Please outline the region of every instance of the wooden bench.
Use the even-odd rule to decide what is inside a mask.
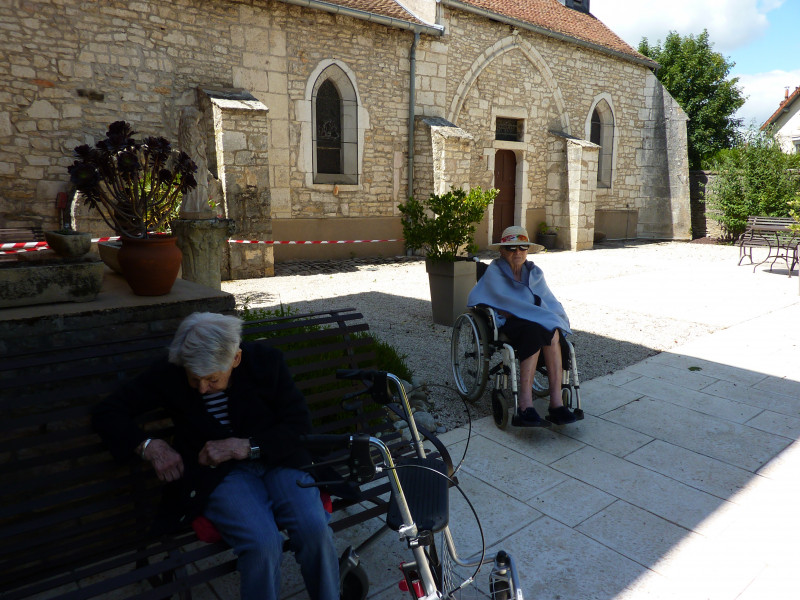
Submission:
[[[0,228],[0,244],[15,243],[37,242],[44,241],[44,234],[41,227],[30,227],[26,228]],[[11,250],[5,250],[0,247],[0,261],[16,261],[15,251]]]
[[[100,341],[92,345],[47,348],[3,358],[0,362],[0,406],[3,416],[0,432],[0,598],[14,600],[36,596],[66,600],[102,597],[121,590],[125,598],[191,597],[191,589],[236,570],[233,552],[223,543],[201,543],[189,527],[177,534],[155,538],[148,533],[160,497],[159,483],[149,467],[135,457],[126,465],[115,463],[90,427],[89,408],[125,379],[147,367],[170,341],[173,331],[166,331],[161,335],[141,338]],[[284,352],[295,380],[307,399],[317,433],[363,432],[381,435],[398,457],[410,452],[408,445],[388,422],[386,409],[366,399],[357,414],[341,409],[341,396],[361,384],[335,379],[336,368],[369,368],[374,365],[367,325],[353,308],[249,322],[245,327],[246,338],[266,338]],[[361,499],[334,498],[332,528],[337,532],[386,513],[388,485],[384,479],[363,490]],[[142,424],[155,437],[170,437],[171,422],[162,414],[148,414]]]
[[[736,242],[739,247],[740,253],[739,266],[746,256],[750,259],[750,263],[754,264],[752,253],[753,248],[766,248],[768,252],[766,257],[754,266],[754,271],[759,266],[771,258],[770,271],[777,260],[782,259],[786,262],[790,277],[795,266],[798,262],[798,243],[800,243],[800,235],[791,230],[790,226],[797,223],[791,218],[748,216],[745,232],[740,235]]]

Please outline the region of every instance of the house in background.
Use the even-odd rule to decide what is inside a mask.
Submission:
[[[204,156],[209,184],[219,185],[218,211],[237,222],[236,238],[254,240],[337,240],[402,238],[399,204],[409,197],[445,192],[452,186],[498,188],[501,193],[478,228],[477,243],[486,248],[509,224],[522,223],[533,233],[541,221],[558,228],[559,247],[574,250],[590,249],[598,230],[611,238],[691,239],[685,114],[653,75],[658,65],[629,46],[592,15],[588,0],[331,0],[183,0],[86,3],[79,0],[30,0],[0,7],[3,24],[0,99],[0,227],[29,225],[56,226],[56,193],[68,190],[67,168],[73,147],[101,139],[110,122],[123,118],[144,135],[160,135],[185,144],[187,122],[201,135],[187,143]],[[231,244],[223,268],[224,279],[271,275],[275,261],[403,253],[403,242],[314,246]],[[82,207],[81,227],[102,236],[110,233]]]
[[[784,153],[800,153],[800,86],[790,95],[787,87],[784,100],[780,104],[778,108],[761,127],[761,131],[770,129]]]

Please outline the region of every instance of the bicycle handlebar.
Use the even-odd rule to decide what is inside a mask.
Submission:
[[[365,388],[361,393],[365,393],[369,392],[373,400],[381,404],[389,404],[392,400],[387,387],[387,381],[388,373],[385,371],[360,369],[336,369],[336,379],[353,380],[359,380],[365,383]]]

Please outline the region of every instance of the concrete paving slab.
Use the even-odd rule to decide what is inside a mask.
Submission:
[[[722,501],[718,498],[640,466],[591,447],[587,447],[553,464],[553,468],[568,475],[624,500],[689,530],[702,530],[704,520],[720,508]]]
[[[483,418],[473,423],[473,435],[480,435],[512,450],[521,453],[538,462],[547,465],[583,447],[581,442],[555,433],[552,429],[538,428],[517,428],[510,426],[503,430],[498,429],[492,418]],[[454,460],[460,460],[463,450],[454,455]],[[469,453],[470,457],[474,450],[470,449]]]
[[[566,479],[564,475],[520,452],[516,452],[508,447],[492,441],[482,436],[477,436],[471,441],[469,459],[463,468],[466,473],[479,477],[497,489],[502,491],[512,498],[525,502],[553,487]],[[450,450],[456,457],[461,455],[463,441]]]
[[[672,383],[647,377],[642,377],[627,383],[624,387],[636,393],[709,415],[715,418],[721,418],[742,424],[760,412],[759,408],[684,387],[678,383]]]
[[[577,526],[577,530],[645,567],[651,568],[657,572],[666,564],[663,558],[673,546],[679,543],[688,536],[698,536],[690,531],[640,508],[623,501],[618,500],[604,510]],[[648,535],[640,535],[645,530]]]
[[[752,386],[766,378],[765,374],[758,372],[722,364],[696,357],[670,352],[664,352],[649,360],[682,369],[690,370],[694,368],[699,368],[698,373],[712,377],[711,384],[719,383],[719,381],[746,386]]]
[[[782,436],[792,440],[800,437],[800,419],[769,411],[764,411],[746,423],[749,426],[767,432]]]
[[[651,437],[629,428],[621,426],[611,421],[589,415],[585,415],[584,419],[573,424],[553,429],[563,435],[617,456],[623,456],[649,443],[652,439]]]
[[[633,372],[641,374],[645,377],[661,382],[674,383],[679,382],[680,387],[695,390],[699,390],[715,382],[716,379],[707,375],[701,374],[699,370],[694,370],[689,367],[680,367],[662,363],[653,359],[649,359],[633,365],[627,369]]]
[[[767,391],[752,387],[727,381],[719,381],[701,391],[734,401],[745,403],[753,406],[791,416],[800,417],[800,404],[797,400],[798,396],[790,396]]]
[[[601,416],[608,412],[635,400],[639,399],[643,394],[619,387],[637,376],[626,380],[617,385],[607,383],[608,378],[601,378],[602,380],[592,380],[590,385],[583,385],[581,388],[581,400],[585,413],[597,416]]]
[[[717,418],[652,398],[644,398],[639,401],[625,406],[607,415],[608,419],[654,437],[753,472],[765,464],[787,446],[791,441],[725,419]]]
[[[745,488],[753,478],[754,473],[661,440],[655,440],[646,446],[626,456],[625,459],[722,499],[728,499],[733,495]]]
[[[544,517],[504,542],[503,546],[513,557],[520,571],[521,585],[526,599],[545,600],[585,599],[605,599],[618,598],[622,592],[634,586],[642,571],[641,565],[625,557],[604,545],[575,530],[547,517]]]
[[[533,498],[530,503],[544,514],[572,528],[601,511],[615,501],[615,497],[603,491],[575,479],[569,479]]]

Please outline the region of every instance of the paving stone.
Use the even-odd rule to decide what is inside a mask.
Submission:
[[[628,367],[632,372],[638,373],[650,379],[668,382],[680,382],[680,386],[688,389],[699,390],[715,382],[715,378],[702,374],[698,371],[693,371],[688,368],[679,367],[647,361],[642,362]]]
[[[616,501],[615,497],[596,488],[574,479],[570,479],[533,498],[530,502],[535,508],[550,517],[572,528]]]
[[[697,534],[626,502],[619,500],[579,525],[575,529],[642,565],[659,572],[659,564],[663,564],[672,547],[680,543],[683,539]],[[641,535],[641,531],[647,531],[648,535]]]
[[[655,440],[649,444],[626,456],[627,460],[720,498],[729,499],[749,484],[753,478],[754,473],[660,440]]]
[[[597,416],[600,416],[623,405],[640,398],[642,394],[606,382],[607,378],[603,378],[595,379],[581,387],[581,401],[585,413]]]
[[[690,530],[703,527],[703,521],[722,506],[722,500],[655,472],[591,447],[586,447],[553,464],[553,468],[641,508]]]
[[[800,418],[800,399],[782,394],[731,382],[719,381],[701,391],[734,401],[745,403],[760,408]]]
[[[620,426],[612,421],[586,414],[584,419],[562,427],[553,429],[560,434],[618,456],[623,456],[645,445],[651,441],[651,437],[629,428]]]
[[[765,464],[788,445],[789,441],[726,419],[715,418],[665,402],[650,398],[645,398],[606,415],[608,419],[654,437],[753,472]]]
[[[745,422],[760,412],[756,407],[686,388],[677,383],[672,383],[645,377],[624,384],[624,388],[649,397],[666,401],[672,404],[677,405],[710,415],[716,418],[719,417],[739,423]]]
[[[567,479],[564,475],[520,452],[481,436],[476,436],[470,443],[468,461],[463,468],[466,473],[479,477],[499,490],[518,500],[525,502]],[[450,449],[451,454],[459,457],[463,453],[461,449],[463,442]]]

